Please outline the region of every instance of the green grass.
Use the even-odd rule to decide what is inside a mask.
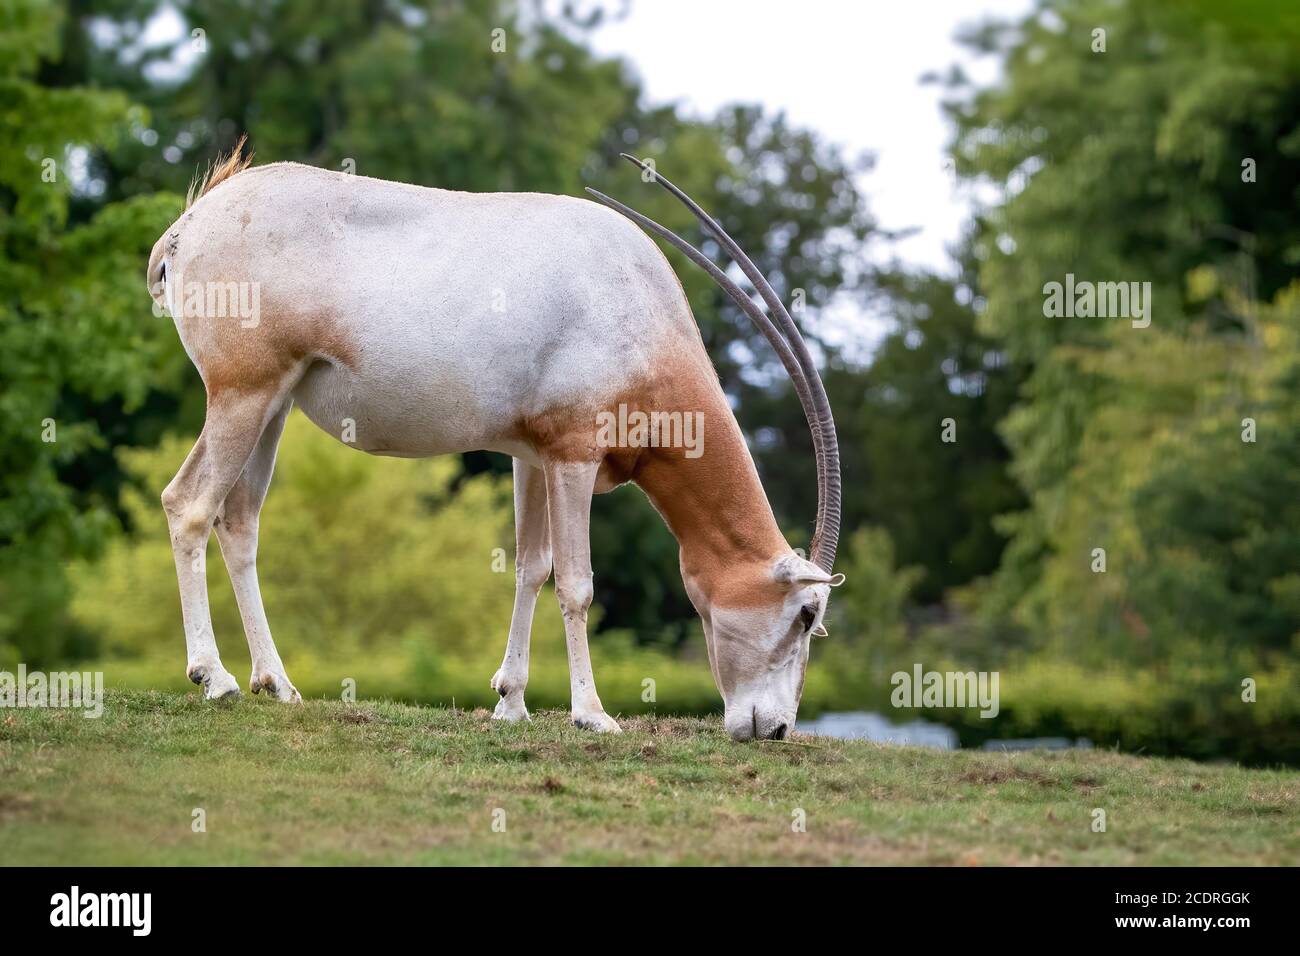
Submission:
[[[468,864],[547,863],[757,864],[762,863],[966,864],[1289,864],[1300,862],[1300,774],[1084,751],[1037,753],[940,752],[820,739],[738,745],[725,737],[718,719],[625,717],[623,736],[596,736],[573,729],[563,713],[542,713],[526,726],[492,723],[486,711],[452,711],[387,703],[310,701],[298,708],[248,696],[234,704],[208,704],[195,693],[121,692],[108,694],[100,720],[57,709],[0,711],[0,864]],[[1094,807],[1107,811],[1107,832],[1091,831]],[[193,809],[206,811],[206,833],[192,832]],[[796,807],[806,812],[806,833],[791,831]],[[494,810],[504,810],[505,832],[493,832]]]

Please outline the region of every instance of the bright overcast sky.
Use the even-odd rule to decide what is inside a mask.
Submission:
[[[737,101],[758,102],[774,110],[783,108],[795,124],[812,128],[855,153],[870,151],[876,155],[877,167],[862,179],[873,212],[885,228],[919,227],[918,234],[898,243],[893,251],[905,262],[950,272],[946,247],[957,238],[969,206],[942,165],[949,131],[939,108],[942,91],[937,85],[919,83],[921,76],[960,62],[971,76],[983,82],[996,76],[996,65],[986,59],[975,59],[952,39],[959,26],[991,16],[1016,17],[1031,10],[1031,0],[914,0],[888,3],[871,0],[633,0],[626,19],[605,25],[591,37],[598,51],[623,55],[634,62],[651,99],[681,101],[691,112],[710,113],[723,104]]]

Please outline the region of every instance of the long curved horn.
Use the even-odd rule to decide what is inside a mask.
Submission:
[[[813,422],[816,416],[814,399],[802,367],[785,337],[750,297],[745,293],[711,260],[696,248],[660,224],[591,187],[587,187],[586,191],[602,202],[644,228],[664,238],[707,272],[749,318],[772,346],[789,374],[797,396],[808,421]],[[819,490],[821,486],[823,455],[821,433],[814,428],[812,434],[818,468]],[[821,498],[819,493],[818,526],[820,528]]]
[[[818,516],[811,549],[813,562],[828,572],[832,570],[837,547],[841,514],[841,481],[837,440],[829,401],[810,353],[796,325],[781,301],[763,275],[739,246],[713,218],[670,181],[636,158],[624,152],[623,157],[651,176],[685,205],[727,252],[753,284],[784,331],[789,347],[783,350],[768,332],[777,332],[770,318],[756,316],[757,308],[708,258],[660,225],[592,190],[588,190],[603,202],[671,242],[707,271],[755,323],[777,350],[792,377],[811,429],[818,471]],[[787,352],[803,375],[798,377],[786,360]]]
[[[591,187],[585,190],[606,205],[669,242],[707,272],[745,313],[773,347],[792,380],[797,394],[806,412],[811,408],[811,396],[803,370],[785,338],[768,317],[717,265],[695,247],[658,223]]]

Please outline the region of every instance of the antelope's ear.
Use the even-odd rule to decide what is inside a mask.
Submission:
[[[842,573],[831,574],[809,561],[795,554],[791,554],[778,560],[774,569],[774,576],[778,582],[791,587],[813,584],[827,584],[835,588],[844,583],[845,577]]]
[[[825,625],[817,624],[811,632],[814,637],[828,637],[828,632],[824,626]]]

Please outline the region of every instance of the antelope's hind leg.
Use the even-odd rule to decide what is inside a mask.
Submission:
[[[180,593],[187,652],[187,677],[203,687],[205,698],[215,699],[239,695],[238,683],[222,665],[213,633],[207,590],[205,551],[217,512],[239,478],[267,426],[280,397],[277,390],[229,390],[209,395],[205,424],[198,440],[179,471],[160,496],[168,521]]]
[[[293,401],[289,398],[269,421],[238,479],[227,495],[216,520],[217,536],[236,597],[250,651],[252,666],[250,689],[255,695],[264,689],[271,695],[284,702],[301,702],[301,696],[288,677],[273,640],[260,593],[256,564],[259,518],[272,475],[278,446]]]
[[[516,580],[515,601],[503,663],[491,680],[491,686],[500,696],[494,712],[494,719],[513,721],[530,719],[523,699],[528,678],[531,630],[537,596],[553,570],[545,480],[542,471],[514,458],[513,469],[516,540]]]

